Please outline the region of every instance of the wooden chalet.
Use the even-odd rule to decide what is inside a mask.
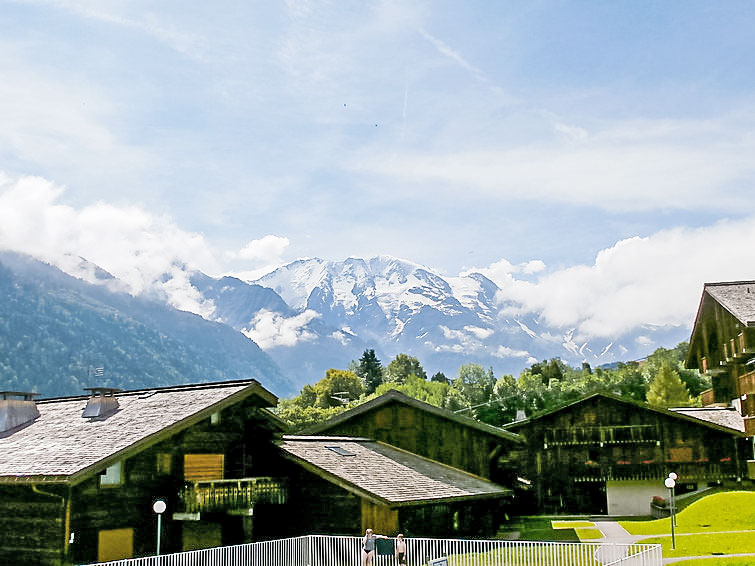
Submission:
[[[275,515],[275,507],[286,501],[286,481],[270,475],[280,466],[276,442],[285,425],[265,408],[277,405],[277,398],[254,380],[238,381],[123,392],[105,388],[94,388],[89,396],[34,401],[31,394],[8,392],[0,394],[0,564],[53,565],[96,562],[156,553],[157,518],[152,508],[157,498],[166,501],[167,509],[162,516],[162,553],[244,542],[265,535],[266,517]]]
[[[690,340],[690,347],[685,366],[696,369],[711,377],[713,389],[703,392],[703,405],[723,404],[735,406],[744,418],[745,433],[749,437],[755,437],[755,280],[740,282],[714,283],[705,284]]]
[[[678,474],[679,491],[689,490],[715,482],[740,482],[746,473],[746,449],[744,429],[741,417],[736,411],[725,408],[696,409],[692,408],[662,409],[604,393],[596,393],[557,408],[505,426],[527,438],[528,450],[523,453],[522,472],[533,486],[530,509],[520,509],[524,513],[587,513],[617,515],[649,515],[652,496],[668,497],[663,481],[671,471]]]
[[[513,485],[518,466],[514,457],[515,451],[523,447],[524,440],[516,434],[449,411],[412,398],[396,390],[391,391],[306,430],[305,434],[327,434],[370,438],[469,472],[509,487]]]
[[[483,478],[380,442],[358,437],[286,436],[280,448],[292,464],[287,473],[292,487],[287,507],[292,508],[289,517],[290,533],[317,532],[336,534],[362,535],[367,527],[378,533],[394,536],[400,532],[407,536],[436,537],[465,536],[490,536],[497,531],[501,499],[511,495],[510,491]]]

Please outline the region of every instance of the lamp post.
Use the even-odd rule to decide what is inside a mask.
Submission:
[[[675,490],[675,485],[671,490],[671,500],[673,511],[672,515],[673,517],[674,527],[678,526],[676,518]],[[673,479],[675,484],[679,476],[674,472],[670,472],[668,476],[669,478]]]
[[[159,556],[160,554],[161,532],[161,518],[167,507],[165,501],[161,499],[157,499],[154,503],[152,507],[153,511],[157,514],[157,532],[156,555]]]
[[[665,479],[664,484],[669,490],[670,494],[670,518],[671,526],[672,546],[672,550],[675,550],[675,529],[674,531],[675,523],[674,500],[674,492],[673,492],[676,482],[674,478],[670,476]],[[673,474],[674,476],[677,474]]]

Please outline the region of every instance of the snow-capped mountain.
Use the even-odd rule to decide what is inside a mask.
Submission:
[[[516,374],[535,361],[557,357],[574,366],[585,362],[595,365],[642,358],[660,346],[670,347],[688,338],[688,328],[644,326],[610,338],[583,337],[576,329],[549,326],[537,312],[527,312],[491,280],[478,272],[448,278],[420,264],[382,255],[368,260],[353,257],[339,263],[313,259],[296,260],[250,283],[233,277],[214,278],[178,265],[139,293],[108,273],[80,258],[67,258],[62,268],[73,276],[116,292],[145,295],[237,330],[260,346],[298,387],[320,380],[328,368],[345,368],[371,347],[385,364],[402,352],[417,357],[429,374],[441,371],[452,378],[463,363],[478,363],[493,368],[496,375]]]
[[[428,372],[442,371],[453,377],[461,364],[474,362],[493,367],[497,374],[516,373],[534,361],[558,356],[576,366],[584,361],[594,365],[644,357],[659,345],[673,345],[686,338],[687,329],[643,327],[642,334],[655,333],[654,347],[636,341],[637,333],[605,339],[577,340],[575,329],[550,327],[543,324],[536,313],[513,317],[504,315],[503,306],[512,306],[503,292],[493,281],[478,273],[454,277],[444,277],[421,265],[391,257],[382,256],[366,260],[352,257],[342,262],[329,262],[318,259],[298,260],[276,270],[250,284],[270,289],[282,298],[290,309],[251,311],[239,316],[246,324],[240,330],[257,341],[283,367],[305,383],[319,379],[329,367],[346,367],[350,360],[357,359],[365,348],[374,348],[386,363],[400,351],[418,357]],[[223,306],[223,297],[212,297],[219,309]],[[315,373],[301,376],[302,371]]]

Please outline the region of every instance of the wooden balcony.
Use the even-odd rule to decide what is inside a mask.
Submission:
[[[189,482],[179,494],[183,513],[222,512],[246,511],[261,503],[282,504],[287,501],[287,486],[284,479],[266,477],[214,480],[208,480]]]
[[[629,464],[601,465],[587,463],[583,466],[568,466],[568,476],[577,482],[593,482],[611,480],[647,480],[658,479],[661,483],[671,471],[677,473],[681,481],[711,481],[727,479],[735,479],[741,476],[743,471],[738,470],[735,462],[731,461],[717,462],[673,462]]]
[[[745,432],[744,430],[746,436],[749,437],[755,436],[755,416],[751,416],[749,417],[745,417],[744,420]]]
[[[622,426],[603,426],[560,428],[549,429],[545,431],[544,440],[547,445],[557,446],[598,445],[633,444],[654,444],[661,438],[655,425],[624,425]]]
[[[714,393],[713,389],[708,389],[701,392],[701,398],[702,406],[704,407],[715,404],[715,401]]]
[[[739,377],[738,380],[739,390],[741,394],[755,394],[755,372],[749,372]]]

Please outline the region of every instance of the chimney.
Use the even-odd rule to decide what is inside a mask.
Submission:
[[[33,399],[36,393],[4,391],[0,391],[0,434],[27,424],[32,422],[41,415],[40,414]]]
[[[82,417],[87,418],[95,418],[108,416],[116,411],[119,406],[117,398],[113,395],[122,389],[102,387],[85,388],[85,390],[90,391],[91,395],[82,413]]]

